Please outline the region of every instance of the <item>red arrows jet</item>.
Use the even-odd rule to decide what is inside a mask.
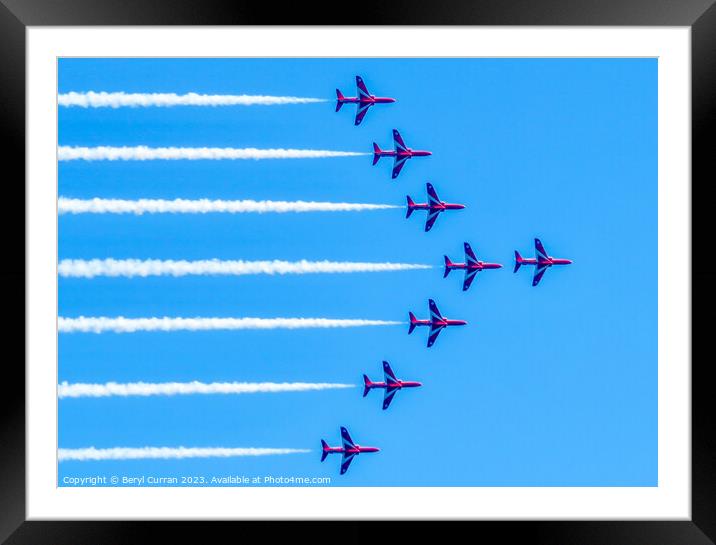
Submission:
[[[446,203],[440,200],[435,190],[431,184],[426,184],[428,199],[428,203],[416,203],[407,195],[407,209],[406,218],[409,218],[414,210],[426,210],[428,213],[425,225],[425,232],[429,231],[432,227],[440,213],[446,210],[451,210],[464,209],[466,205]]]
[[[463,320],[453,320],[445,318],[441,315],[435,303],[432,299],[429,299],[430,319],[426,320],[418,320],[411,311],[409,314],[410,320],[409,334],[412,333],[416,326],[430,326],[430,332],[427,344],[428,349],[433,345],[442,329],[451,326],[460,326],[468,324]]]
[[[359,125],[367,113],[368,109],[375,104],[392,103],[396,101],[394,98],[386,97],[377,97],[369,93],[361,77],[356,75],[357,97],[345,97],[338,88],[336,91],[337,97],[336,112],[340,110],[343,104],[350,103],[348,104],[357,103],[357,110],[355,118],[355,126]]]
[[[385,389],[383,405],[383,410],[388,408],[396,392],[403,388],[410,388],[423,386],[420,382],[412,381],[404,381],[397,379],[388,362],[383,360],[383,365],[385,382],[372,382],[367,375],[363,374],[364,386],[363,397],[366,397],[372,388],[381,388]]]
[[[533,278],[532,286],[537,286],[547,269],[555,265],[567,265],[573,263],[568,259],[554,258],[548,255],[539,239],[535,238],[535,244],[536,258],[523,258],[515,249],[515,259],[514,274],[518,271],[521,265],[534,265],[536,266]]]
[[[393,136],[395,148],[394,151],[389,151],[381,150],[377,144],[373,143],[374,154],[373,161],[373,166],[377,163],[381,157],[394,157],[395,159],[392,171],[392,179],[397,178],[406,161],[413,157],[431,156],[433,152],[420,150],[413,150],[407,147],[398,131],[393,128]]]
[[[380,449],[375,447],[366,447],[358,445],[354,443],[345,427],[340,427],[343,447],[331,447],[323,440],[321,440],[322,452],[321,462],[323,462],[329,454],[342,453],[343,457],[340,470],[341,475],[345,474],[354,457],[361,453],[366,453],[379,452]]]
[[[445,263],[444,278],[447,277],[451,270],[460,269],[464,269],[465,273],[462,291],[467,291],[477,273],[486,269],[497,269],[502,268],[502,264],[484,262],[477,259],[469,244],[465,241],[464,248],[466,263],[453,263],[446,254],[444,257]]]

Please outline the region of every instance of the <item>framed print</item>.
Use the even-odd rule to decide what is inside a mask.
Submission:
[[[527,10],[517,3],[412,7],[315,26],[310,8],[269,14],[265,8],[159,2],[138,10],[101,3],[6,2],[2,12],[4,157],[26,184],[7,200],[24,200],[24,218],[8,210],[6,228],[24,220],[25,238],[8,237],[14,264],[6,275],[10,303],[23,299],[24,335],[12,319],[6,329],[9,347],[23,345],[25,368],[11,368],[4,409],[2,538],[9,543],[129,542],[133,536],[199,538],[210,524],[268,520],[352,521],[348,531],[360,534],[371,521],[473,521],[480,530],[539,543],[712,543],[714,538],[714,457],[705,368],[693,335],[707,323],[696,318],[712,301],[707,258],[693,268],[691,248],[706,248],[705,198],[692,199],[710,157],[705,133],[712,127],[716,10],[709,2],[542,3]],[[189,520],[195,525],[158,525]]]

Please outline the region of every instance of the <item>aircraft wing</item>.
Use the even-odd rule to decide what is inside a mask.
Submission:
[[[550,258],[549,257],[542,244],[540,240],[541,239],[535,238],[535,246],[536,256],[538,259],[542,259],[546,260]]]
[[[356,446],[355,445],[350,436],[347,429],[345,427],[341,427],[341,436],[344,450],[345,449],[353,448]]]
[[[393,179],[397,178],[399,174],[406,162],[408,158],[407,156],[400,157],[396,156],[392,172],[392,177]]]
[[[397,383],[398,381],[392,369],[387,361],[383,361],[384,375],[386,383]]]
[[[441,211],[439,210],[434,210],[436,211],[431,210],[428,214],[426,221],[425,228],[425,232],[427,232],[431,229],[438,217]]]
[[[431,299],[429,299],[429,308],[431,316],[431,319],[435,319],[442,320],[443,318],[437,307],[435,302]]]
[[[470,271],[466,271],[463,284],[463,291],[467,291],[469,288],[474,279],[477,274],[477,270],[474,269]]]
[[[342,475],[346,473],[351,463],[355,456],[355,453],[350,453],[348,454],[344,453],[340,469],[340,474]]]
[[[470,263],[476,264],[478,260],[477,260],[476,256],[471,247],[466,241],[464,244],[464,250],[467,262]]]
[[[535,273],[534,273],[532,286],[537,286],[548,267],[544,265],[540,265],[538,264],[535,269]]]
[[[436,327],[431,327],[430,334],[428,339],[427,346],[428,348],[432,346],[435,342],[439,334],[445,326],[440,326]]]
[[[370,94],[365,84],[360,76],[356,76],[356,83],[359,99],[366,98],[370,98]]]
[[[389,406],[398,389],[399,388],[396,388],[386,387],[385,392],[383,404],[383,410],[386,410]]]
[[[428,183],[427,182],[426,186],[429,204],[432,204],[439,205],[441,202],[432,184]]]
[[[364,103],[366,104],[359,103],[355,118],[355,126],[359,125],[367,113],[372,103]]]
[[[407,151],[407,147],[404,142],[399,132],[395,129],[393,129],[393,137],[396,151]]]

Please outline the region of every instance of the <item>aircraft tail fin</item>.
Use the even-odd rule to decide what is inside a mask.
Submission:
[[[520,254],[516,249],[515,251],[515,262],[514,271],[512,272],[516,273],[519,269],[523,262],[522,256]]]
[[[375,165],[379,160],[381,156],[382,151],[378,144],[374,142],[373,144],[374,154],[373,159],[373,163],[371,164]]]
[[[444,258],[445,263],[444,278],[446,278],[452,269],[450,268],[453,264],[447,255],[445,255]]]
[[[363,374],[364,386],[363,397],[366,397],[367,395],[370,391],[372,384],[370,380],[367,375]]]
[[[337,101],[336,106],[336,110],[334,111],[338,112],[341,108],[344,102],[343,101],[345,97],[344,96],[339,89],[336,89]]]
[[[411,334],[414,330],[417,324],[417,320],[415,316],[412,312],[409,312],[410,323],[409,332],[407,333]]]
[[[323,462],[326,458],[328,454],[328,449],[329,447],[327,443],[323,440],[321,440],[322,451],[321,462]]]
[[[411,215],[414,210],[415,204],[415,203],[409,195],[407,196],[406,197],[407,203],[407,207],[406,218],[410,218]]]

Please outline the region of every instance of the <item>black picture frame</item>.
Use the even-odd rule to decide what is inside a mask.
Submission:
[[[423,0],[368,3],[363,7],[323,2],[283,4],[214,0],[122,0],[0,0],[0,130],[5,144],[0,149],[5,167],[4,190],[11,202],[24,202],[25,156],[25,31],[27,26],[142,25],[338,25],[548,25],[607,26],[683,26],[692,28],[692,246],[713,255],[707,240],[711,232],[704,213],[711,200],[704,198],[706,185],[712,182],[713,149],[708,143],[716,127],[716,6],[712,0],[455,0],[439,4]],[[716,282],[711,268],[713,257],[701,256],[692,264],[692,519],[688,521],[544,521],[463,523],[477,536],[534,544],[595,544],[694,545],[716,543],[716,432],[708,416],[713,405],[708,378],[711,361],[699,355],[710,323],[705,313],[716,303]],[[8,321],[2,332],[8,357],[3,364],[8,387],[0,401],[0,541],[10,544],[85,544],[163,542],[169,539],[196,542],[225,530],[237,537],[266,529],[254,527],[259,523],[25,521],[25,402],[24,343],[24,321]],[[294,539],[302,534],[314,539],[364,539],[389,533],[379,522],[351,522],[339,530],[321,530],[321,534],[301,523],[294,522],[271,528],[273,538],[284,533]],[[0,214],[8,263],[25,264],[25,240],[14,234],[25,223],[24,208],[17,206],[14,214]],[[25,311],[25,267],[2,267],[5,308]],[[423,524],[411,524],[401,529],[403,539],[423,531]],[[236,534],[236,524],[242,524],[241,534]]]

